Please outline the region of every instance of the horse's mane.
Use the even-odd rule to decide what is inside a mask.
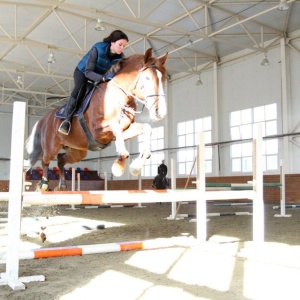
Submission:
[[[126,58],[123,58],[111,67],[107,73],[112,73],[116,74],[122,70],[122,71],[126,71],[126,68],[130,68],[133,70],[139,70],[144,67],[148,68],[146,67],[154,66],[161,72],[163,77],[163,81],[165,80],[167,73],[166,69],[159,59],[154,57],[150,57],[146,63],[144,61],[144,55],[140,54],[134,54]]]

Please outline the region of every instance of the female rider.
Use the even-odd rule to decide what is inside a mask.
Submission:
[[[115,30],[107,37],[103,39],[103,42],[96,43],[91,49],[81,60],[78,64],[74,72],[74,88],[66,106],[66,117],[59,127],[58,131],[64,135],[68,135],[71,129],[71,123],[73,115],[75,112],[79,103],[78,95],[82,86],[89,80],[96,83],[107,82],[113,78],[114,74],[104,75],[109,69],[123,57],[123,52],[129,40],[126,34],[120,30]]]

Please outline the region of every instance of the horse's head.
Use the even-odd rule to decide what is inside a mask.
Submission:
[[[156,58],[152,57],[152,50],[151,48],[146,51],[144,58],[144,64],[140,71],[140,72],[136,88],[136,93],[138,93],[140,98],[144,100],[145,105],[148,109],[152,120],[160,120],[164,118],[167,112],[166,100],[163,87],[167,73],[164,65],[167,58],[168,54],[160,58]]]
[[[166,78],[167,72],[164,65],[168,56],[168,52],[164,57],[158,58],[152,57],[152,50],[150,47],[144,55],[136,54],[121,60],[111,68],[111,70],[107,72],[114,72],[116,75],[113,81],[127,96],[127,100],[131,101],[134,99],[143,104],[148,108],[150,115],[151,120],[160,120],[165,117],[167,111],[166,102],[163,86]]]

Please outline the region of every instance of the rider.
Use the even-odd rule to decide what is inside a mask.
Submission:
[[[59,127],[58,131],[64,135],[68,135],[70,131],[72,118],[76,110],[79,101],[78,96],[81,86],[89,80],[99,83],[111,80],[115,76],[112,73],[104,76],[105,73],[109,70],[111,66],[118,62],[123,56],[123,52],[129,40],[127,35],[120,30],[114,30],[109,36],[103,39],[103,42],[96,43],[91,49],[81,60],[78,64],[74,72],[74,88],[69,98],[66,108],[66,117]]]

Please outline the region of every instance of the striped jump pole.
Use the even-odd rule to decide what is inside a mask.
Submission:
[[[144,250],[159,249],[168,248],[180,245],[186,245],[188,242],[187,238],[181,237],[175,238],[164,239],[160,239],[141,241],[133,241],[116,243],[100,244],[89,245],[71,246],[62,247],[44,248],[23,251],[19,252],[19,259],[25,260],[28,259],[35,259],[56,257],[69,256],[79,256],[91,254],[95,254],[117,252],[137,250]],[[0,259],[4,259],[7,257],[4,256]]]
[[[296,204],[294,205],[285,205],[285,208],[300,208],[300,204]],[[273,209],[281,209],[281,206],[273,206]]]
[[[245,203],[217,203],[213,205],[215,206],[251,206],[254,204],[249,202]]]
[[[206,216],[209,217],[213,217],[230,216],[249,215],[252,215],[252,213],[248,212],[220,212],[216,213],[207,213]],[[188,218],[194,218],[197,216],[194,214],[179,214],[176,216],[183,218],[187,217]]]
[[[112,208],[129,208],[136,207],[135,204],[119,205],[118,204],[114,205],[105,204],[103,205],[75,205],[73,206],[77,209],[95,209]]]

